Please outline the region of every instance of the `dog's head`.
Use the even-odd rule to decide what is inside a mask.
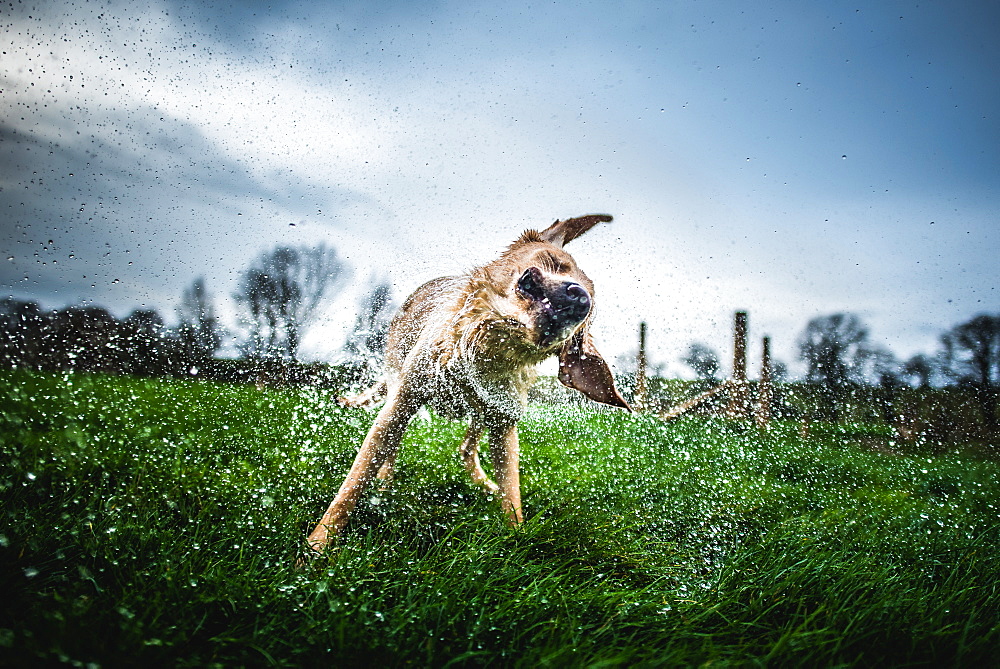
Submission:
[[[505,286],[505,301],[512,306],[526,345],[533,347],[541,358],[558,352],[560,363],[559,378],[562,383],[583,393],[593,400],[614,406],[629,408],[627,403],[617,391],[610,369],[594,345],[589,333],[589,325],[594,303],[594,287],[592,281],[581,271],[572,257],[564,249],[564,245],[585,233],[599,223],[612,221],[610,215],[589,215],[556,222],[541,232],[533,230],[526,231],[490,269],[496,286]]]

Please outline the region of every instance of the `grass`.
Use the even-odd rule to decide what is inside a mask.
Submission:
[[[354,666],[781,666],[995,666],[1000,641],[1000,464],[960,449],[930,448],[906,456],[877,451],[857,440],[858,426],[817,430],[802,438],[796,424],[776,424],[769,432],[698,418],[664,425],[652,417],[534,407],[521,425],[523,488],[528,520],[518,531],[505,527],[498,509],[467,483],[455,451],[463,426],[439,419],[417,419],[409,430],[392,489],[374,492],[360,505],[338,550],[298,572],[292,566],[305,537],[335,492],[373,415],[338,408],[328,392],[305,389],[282,391],[202,382],[149,380],[7,371],[0,377],[0,662],[9,666],[69,663],[78,666]]]

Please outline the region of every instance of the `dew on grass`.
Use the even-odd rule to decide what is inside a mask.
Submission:
[[[647,415],[623,417],[575,406],[535,405],[521,423],[522,477],[527,523],[522,535],[508,534],[493,503],[469,484],[455,451],[464,427],[426,412],[411,425],[392,485],[367,495],[357,511],[358,531],[347,535],[333,568],[291,576],[292,585],[276,589],[305,610],[315,596],[332,612],[352,611],[377,593],[370,584],[393,570],[406,572],[408,588],[434,581],[442,568],[427,569],[427,552],[456,558],[447,566],[463,579],[489,579],[504,560],[528,546],[537,565],[553,554],[553,572],[581,566],[581,581],[627,592],[635,582],[657,582],[652,610],[664,616],[685,607],[710,605],[727,570],[738,564],[745,550],[772,551],[777,547],[807,557],[827,548],[876,546],[902,575],[912,561],[927,579],[934,578],[938,543],[967,542],[980,535],[995,500],[990,464],[944,452],[940,442],[877,441],[914,452],[881,452],[860,439],[861,424],[813,425],[810,437],[800,437],[798,421],[776,422],[768,432],[710,417],[670,425]],[[267,565],[287,563],[304,525],[315,522],[337,489],[374,414],[338,409],[331,394],[314,388],[286,389],[153,385],[110,392],[74,375],[70,384],[74,399],[61,413],[49,411],[43,435],[54,443],[49,451],[18,451],[17,471],[34,485],[25,487],[40,500],[69,491],[74,513],[59,517],[72,538],[103,556],[100,565],[129,564],[138,540],[176,547],[197,577],[177,566],[164,570],[175,582],[210,591],[216,565],[243,565],[250,555],[266,555]],[[399,611],[379,604],[367,620],[398,620]],[[170,396],[182,388],[200,389],[203,398],[191,401]],[[447,588],[427,589],[434,598],[448,598]],[[619,608],[623,616],[636,606],[628,601]],[[484,442],[482,464],[492,470]],[[86,392],[110,394],[88,401]],[[884,539],[863,529],[875,525]]]

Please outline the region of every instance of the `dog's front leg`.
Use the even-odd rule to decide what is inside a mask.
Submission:
[[[332,538],[342,531],[365,488],[376,475],[383,463],[388,459],[394,459],[409,421],[420,403],[401,391],[392,394],[380,411],[361,447],[343,484],[319,523],[307,539],[310,549],[320,553],[330,542]]]
[[[511,525],[516,525],[523,522],[521,506],[519,470],[519,448],[516,423],[496,425],[490,427],[489,436],[490,453],[495,477],[499,490],[501,507],[506,514]]]

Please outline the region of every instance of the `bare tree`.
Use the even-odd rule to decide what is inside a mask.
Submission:
[[[863,381],[865,364],[869,356],[868,331],[858,316],[853,314],[838,313],[814,318],[809,321],[798,342],[801,359],[807,364],[807,381],[819,385],[825,404],[824,409],[829,419],[836,421],[839,417],[839,409],[849,386]]]
[[[893,353],[884,347],[871,347],[862,353],[863,378],[865,382],[878,386],[879,392],[875,393],[875,404],[879,411],[884,422],[892,424],[896,417],[895,410],[896,400],[904,383],[901,377],[901,366]]]
[[[717,383],[720,366],[719,356],[715,350],[700,342],[693,342],[689,346],[684,356],[679,359],[694,371],[699,380]]]
[[[868,331],[857,315],[840,313],[816,318],[809,321],[799,340],[800,357],[807,365],[807,381],[835,387],[843,387],[852,382],[861,382],[864,363],[869,352],[868,345]]]
[[[389,325],[394,309],[391,294],[391,287],[386,281],[375,282],[373,288],[362,296],[358,304],[358,314],[353,329],[346,342],[344,351],[348,359],[348,365],[353,368],[357,380],[366,382],[371,381],[374,371],[378,369],[384,352]]]
[[[949,376],[957,383],[974,389],[984,421],[991,431],[997,431],[997,394],[1000,387],[1000,315],[980,314],[969,321],[956,326],[942,336],[943,359]]]
[[[332,288],[343,276],[345,267],[334,249],[321,245],[316,247],[279,247],[258,257],[254,264],[244,272],[235,299],[245,310],[244,319],[250,330],[249,337],[243,348],[250,357],[281,357],[296,360],[302,335],[315,317],[317,308]]]
[[[204,277],[198,277],[189,287],[184,290],[178,312],[181,321],[176,332],[181,356],[185,364],[196,364],[212,358],[222,344],[222,331],[209,295],[206,291]]]
[[[243,319],[249,328],[248,338],[243,345],[245,354],[252,358],[268,357],[275,354],[278,331],[276,310],[271,306],[276,298],[272,283],[265,271],[255,267],[249,269],[244,273],[238,291],[234,296],[237,302],[247,310]]]
[[[893,353],[885,347],[874,347],[864,346],[861,351],[860,360],[861,381],[882,387],[899,385],[901,381],[901,366]]]
[[[903,377],[916,387],[925,389],[930,387],[935,365],[933,358],[923,353],[918,353],[909,358],[901,367],[901,372]]]
[[[125,318],[116,329],[121,342],[121,350],[125,354],[122,369],[127,373],[142,375],[155,375],[165,372],[169,346],[162,317],[153,309],[136,309]]]

